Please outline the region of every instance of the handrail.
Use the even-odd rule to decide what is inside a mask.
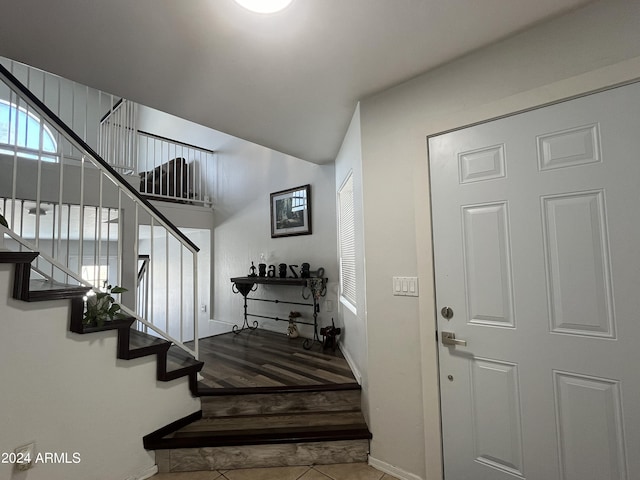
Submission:
[[[195,252],[201,250],[153,205],[146,199],[109,164],[72,130],[50,109],[28,89],[10,72],[0,63],[0,75],[25,97],[30,101],[32,107],[41,115],[53,123],[66,138],[91,157],[105,170],[118,181],[118,183],[132,195],[146,208],[151,212],[159,219],[161,224],[177,237],[178,237]]]
[[[101,124],[114,112],[117,110],[124,101],[124,98],[120,98],[112,107],[111,109],[104,114],[101,118],[99,122]]]
[[[147,132],[142,130],[138,130],[139,134],[159,140],[165,141],[174,144],[201,151],[206,152],[214,155],[217,151],[184,142],[159,135]]]

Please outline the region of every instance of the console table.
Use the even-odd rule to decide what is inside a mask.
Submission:
[[[253,320],[253,325],[249,324],[248,317],[253,317],[269,319],[279,321],[289,321],[288,319],[249,313],[248,314],[247,300],[275,303],[308,306],[313,308],[313,322],[296,321],[297,324],[311,325],[314,329],[313,339],[305,339],[303,346],[307,350],[311,348],[314,342],[321,342],[318,332],[317,318],[319,311],[319,299],[326,295],[327,278],[314,277],[308,278],[300,278],[254,277],[249,276],[231,278],[233,292],[242,294],[244,301],[244,306],[243,323],[241,327],[237,325],[233,325],[233,332],[238,334],[247,328],[254,331],[258,326],[258,322]],[[302,296],[304,300],[311,300],[311,303],[296,302],[273,299],[252,298],[248,296],[250,292],[255,291],[260,284],[265,285],[276,285],[293,287],[297,286],[302,288]]]

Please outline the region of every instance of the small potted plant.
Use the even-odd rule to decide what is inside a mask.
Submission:
[[[126,318],[121,312],[120,314],[121,306],[115,302],[113,295],[129,291],[125,288],[117,286],[107,285],[105,291],[95,292],[95,294],[87,296],[86,305],[86,310],[83,319],[83,323],[88,326],[93,326],[102,327],[107,322],[119,319]]]

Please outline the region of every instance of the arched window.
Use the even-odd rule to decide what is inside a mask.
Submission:
[[[57,143],[50,128],[42,123],[40,118],[36,114],[5,100],[0,99],[0,153],[12,155],[16,153],[19,157],[37,160],[39,158],[48,162],[57,162]]]

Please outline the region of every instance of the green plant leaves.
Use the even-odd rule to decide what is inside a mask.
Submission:
[[[107,321],[111,321],[125,317],[120,312],[121,306],[116,303],[112,294],[119,294],[128,291],[126,288],[108,285],[105,292],[95,292],[95,295],[89,296],[86,301],[86,309],[83,318],[83,323],[86,325],[102,327]]]

